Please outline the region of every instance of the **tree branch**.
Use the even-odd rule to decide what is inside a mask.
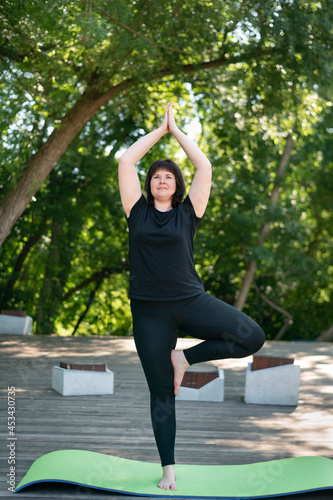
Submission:
[[[78,292],[86,287],[91,283],[98,282],[103,279],[110,276],[112,274],[118,274],[124,270],[121,268],[108,267],[104,267],[101,271],[97,271],[77,285],[65,293],[62,299],[63,302],[69,299],[74,293]]]
[[[0,47],[0,56],[7,58],[11,60],[16,61],[21,63],[24,61],[25,57],[25,55],[17,54],[19,53],[8,50],[4,47]]]
[[[132,28],[126,25],[122,22],[118,20],[104,11],[102,11],[102,14],[116,24],[120,26],[127,31],[142,39],[148,43],[151,44],[168,51],[175,52],[187,55],[186,52],[176,48],[166,46],[154,41],[147,37],[136,31]]]
[[[280,306],[269,299],[260,291],[260,289],[256,283],[254,282],[254,286],[261,299],[274,309],[286,316],[286,319],[283,326],[281,328],[277,334],[274,338],[274,341],[279,340],[281,339],[288,327],[292,324],[293,320],[293,316],[287,311]]]

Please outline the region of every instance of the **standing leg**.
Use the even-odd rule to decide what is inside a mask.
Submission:
[[[176,429],[174,384],[174,374],[171,359],[171,351],[175,348],[177,337],[177,327],[173,320],[167,303],[159,302],[132,300],[131,305],[133,320],[133,330],[135,343],[149,387],[151,400],[151,415],[153,430],[163,469],[164,475],[159,485],[163,489],[176,489],[174,474],[174,450]]]

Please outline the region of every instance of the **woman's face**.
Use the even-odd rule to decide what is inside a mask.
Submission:
[[[171,199],[174,194],[176,190],[176,180],[174,174],[164,169],[160,169],[155,172],[152,177],[150,183],[151,191],[153,198],[161,201]]]

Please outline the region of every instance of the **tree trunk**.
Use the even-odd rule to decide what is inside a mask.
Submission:
[[[31,198],[37,191],[67,148],[76,136],[102,105],[103,105],[117,93],[133,84],[133,81],[129,80],[112,88],[107,92],[103,94],[97,93],[90,89],[84,93],[82,97],[64,117],[61,122],[60,126],[55,129],[47,141],[35,155],[30,160],[22,172],[15,188],[10,189],[0,203],[0,248],[17,220],[21,215],[30,202]]]
[[[51,242],[48,248],[48,254],[45,267],[44,278],[37,309],[36,320],[36,333],[41,334],[48,334],[54,331],[54,324],[57,317],[63,301],[64,289],[71,271],[71,265],[74,246],[72,243],[75,239],[76,231],[80,232],[83,223],[82,218],[76,220],[75,226],[68,223],[68,217],[58,217],[56,214],[52,223],[52,237]]]
[[[333,339],[333,324],[332,326],[320,334],[319,337],[317,337],[316,341],[321,341],[325,342],[332,341]]]
[[[80,316],[74,329],[72,333],[72,336],[74,336],[78,329],[81,323],[84,319],[88,312],[94,300],[96,293],[98,289],[102,283],[104,278],[101,278],[101,279],[97,281],[94,288],[91,292],[89,296],[89,298],[84,311],[83,312]]]
[[[49,335],[53,333],[54,327],[55,313],[58,309],[57,299],[57,295],[62,295],[57,292],[59,288],[59,280],[55,270],[59,268],[60,256],[60,251],[59,244],[63,230],[63,222],[56,219],[54,219],[52,225],[52,236],[51,243],[49,247],[43,283],[41,290],[38,304],[36,310],[36,334]]]
[[[285,147],[278,166],[274,187],[270,197],[270,209],[274,208],[277,204],[279,196],[280,186],[281,182],[285,175],[286,168],[289,163],[293,146],[293,134],[296,130],[296,121],[292,133],[288,134],[286,141]],[[252,259],[249,263],[242,285],[235,303],[235,307],[241,311],[245,305],[252,282],[255,274],[257,263],[257,259]],[[270,230],[270,223],[266,223],[262,227],[260,231],[257,243],[259,247],[264,245],[267,236]]]
[[[36,233],[30,236],[24,245],[19,255],[18,256],[14,266],[13,271],[7,283],[2,302],[2,308],[5,309],[10,308],[10,302],[13,296],[13,291],[14,287],[20,276],[20,273],[24,263],[30,251],[33,247],[40,239],[44,233],[46,225],[46,219],[48,218],[44,217]]]
[[[236,301],[234,305],[238,310],[242,311],[242,310],[246,302],[247,298],[255,273],[256,269],[257,261],[253,259],[249,263],[242,285],[241,290],[240,290]]]

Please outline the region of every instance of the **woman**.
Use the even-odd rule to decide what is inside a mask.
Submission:
[[[174,463],[175,423],[175,400],[186,368],[192,364],[217,359],[245,357],[259,350],[264,342],[264,333],[256,323],[238,310],[206,293],[195,268],[193,256],[193,238],[208,202],[211,184],[211,164],[201,150],[176,126],[171,103],[168,103],[162,125],[144,136],[130,147],[121,157],[119,163],[119,184],[122,203],[129,227],[129,244],[130,276],[129,295],[133,320],[134,339],[150,391],[152,424],[164,474],[158,485],[163,490],[176,490]],[[145,185],[147,201],[143,195],[135,166],[158,140],[169,132],[176,138],[196,170],[189,192],[184,201],[185,185],[179,168],[172,160],[157,160],[151,166],[148,172]],[[175,350],[178,328],[193,337],[205,341],[186,350]]]

